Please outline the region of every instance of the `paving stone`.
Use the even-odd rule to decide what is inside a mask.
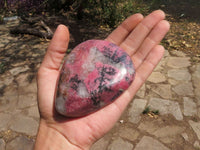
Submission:
[[[160,83],[166,81],[166,79],[165,75],[161,74],[163,73],[157,72],[152,72],[152,73],[147,80],[153,83]]]
[[[154,132],[159,128],[158,125],[159,124],[163,124],[159,121],[161,120],[158,120],[154,121],[145,121],[140,123],[138,127],[139,130],[142,131],[148,132],[149,134],[153,135]]]
[[[196,134],[199,140],[200,140],[200,122],[195,122],[191,120],[189,120],[189,123],[192,128]]]
[[[115,139],[108,147],[108,150],[132,150],[133,149],[133,145],[132,144],[128,142],[123,140],[124,139],[119,138]]]
[[[12,142],[7,143],[6,148],[6,150],[33,150],[34,145],[34,141],[27,138],[23,136],[20,136],[18,137],[11,141]]]
[[[141,99],[134,99],[134,101],[133,101],[129,110],[129,121],[133,123],[138,123],[140,121],[141,117],[142,116],[140,116],[143,111],[144,110],[147,103],[147,100]]]
[[[172,79],[168,78],[168,80],[169,84],[173,85],[177,85],[179,82],[179,81]]]
[[[106,136],[102,138],[92,145],[91,149],[89,150],[106,150],[109,143],[109,138],[107,138]]]
[[[151,137],[147,136],[144,136],[136,146],[134,150],[170,150],[170,149],[163,145],[163,144],[156,140]]]
[[[21,67],[16,67],[10,70],[9,70],[12,75],[14,75],[14,76],[19,74],[20,73],[25,72],[30,69],[29,68],[28,66],[19,66]]]
[[[9,114],[4,113],[0,113],[0,123],[1,121],[0,126],[0,131],[3,131],[7,129],[9,121],[10,121],[11,117],[11,115]]]
[[[154,70],[155,71],[159,71],[164,70],[163,65],[164,67],[166,62],[164,58],[162,59],[161,60],[158,64]]]
[[[143,98],[145,97],[146,88],[144,83],[142,86],[136,94],[138,97]]]
[[[38,127],[38,122],[31,118],[27,117],[23,115],[17,115],[12,121],[10,126],[10,130],[11,128],[12,130],[20,133],[24,133],[32,136],[36,135]]]
[[[181,51],[173,50],[174,51],[170,51],[170,53],[179,57],[186,57],[186,54],[185,53]]]
[[[30,108],[28,108],[28,116],[32,117],[37,118],[39,119],[40,115],[39,113],[38,106],[34,106]]]
[[[172,98],[171,87],[171,85],[169,84],[155,84],[150,86],[150,90],[154,92],[163,98],[167,98],[166,99]]]
[[[184,115],[187,116],[193,116],[197,114],[197,107],[195,101],[194,103],[192,99],[188,97],[184,97],[183,99],[184,107]]]
[[[121,128],[119,131],[119,136],[128,140],[133,141],[137,140],[138,136],[139,138],[140,133],[136,130],[134,128],[124,127],[126,128]]]
[[[139,126],[138,127],[139,130],[147,132],[151,135],[153,135],[158,138],[160,138],[158,139],[164,142],[162,143],[173,143],[177,141],[178,140],[178,136],[186,129],[183,127],[182,127],[175,125],[165,125],[165,124],[162,120],[160,121],[159,119],[151,122],[147,121],[141,122]]]
[[[18,100],[17,108],[24,108],[32,106],[37,105],[37,95],[34,93],[30,93],[26,95],[19,95],[19,102]]]
[[[5,150],[5,146],[6,144],[4,140],[2,139],[0,139],[0,150]]]
[[[173,127],[173,125],[171,126],[161,127],[153,133],[155,136],[159,138],[159,140],[163,142],[164,143],[168,144],[173,143],[178,141],[182,141],[182,137],[180,135],[185,129],[186,128],[174,125]]]
[[[21,74],[15,79],[17,82],[19,87],[26,86],[29,84],[30,84],[28,80],[28,78],[30,74],[29,72]]]
[[[164,57],[165,59],[165,57],[169,57],[170,55],[169,51],[167,50],[165,50],[163,58]]]
[[[191,76],[188,70],[189,69],[172,69],[168,71],[168,77],[170,77],[176,80],[182,80],[187,81],[191,80]]]
[[[16,94],[17,95],[6,96],[0,97],[0,112],[7,111],[13,111],[16,107],[17,102],[18,98],[18,95]]]
[[[179,127],[181,126],[172,125],[174,126],[167,126],[158,128],[153,134],[154,135],[157,137],[161,138],[166,137],[175,136],[173,135],[178,135],[184,131],[186,129],[183,127]]]
[[[11,84],[5,87],[3,95],[6,96],[18,96],[18,94],[17,85],[14,83]]]
[[[178,102],[168,100],[157,98],[151,98],[148,105],[149,105],[150,108],[155,110],[159,110],[159,112],[161,115],[168,114],[172,114],[177,120],[181,120],[183,119],[183,115],[182,115],[180,107]]]
[[[194,95],[192,83],[188,82],[190,83],[181,83],[177,85],[173,88],[172,89],[175,93],[181,96],[190,96]]]
[[[174,68],[180,68],[189,67],[191,64],[190,60],[189,62],[190,58],[188,57],[169,57],[167,64],[169,67]]]
[[[25,95],[31,93],[35,93],[36,95],[37,91],[37,84],[35,78],[32,82],[25,86],[23,86],[19,87],[18,93],[21,95]]]

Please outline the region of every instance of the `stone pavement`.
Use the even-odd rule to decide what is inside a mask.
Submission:
[[[163,59],[139,91],[122,116],[111,131],[93,145],[92,150],[196,150],[200,149],[200,63],[194,62],[185,54],[179,51],[170,52],[166,51]],[[0,56],[1,68],[6,71],[0,74],[0,150],[32,150],[37,131],[39,120],[39,115],[37,105],[36,73],[49,42],[32,36],[14,36],[9,34],[9,28],[19,23],[17,22],[9,22],[0,26]]]

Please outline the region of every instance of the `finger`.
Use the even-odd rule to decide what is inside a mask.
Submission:
[[[134,54],[135,52],[139,47],[143,41],[155,25],[159,22],[165,18],[165,15],[163,11],[159,10],[153,12],[143,19],[138,25],[130,34],[120,46],[122,48],[127,52],[130,56]]]
[[[165,51],[163,46],[159,45],[155,46],[143,62],[137,69],[138,79],[142,82],[144,82],[146,80],[153,70],[157,65],[162,58],[164,54],[164,50]]]
[[[135,14],[133,15],[128,18],[119,26],[104,40],[107,40],[117,45],[120,45],[129,34],[143,18],[144,17],[140,14]]]
[[[149,76],[152,72],[153,70],[157,65],[163,56],[164,54],[164,47],[160,45],[156,45],[158,46],[155,46],[146,58],[142,64],[141,66],[136,69],[136,73],[135,78],[133,82],[130,87],[129,87],[127,91],[125,91],[119,99],[114,102],[117,107],[123,112],[136,93],[144,83]]]
[[[46,54],[42,63],[41,67],[43,67],[47,69],[55,70],[59,70],[60,66],[61,63],[66,51],[68,47],[69,39],[69,32],[67,27],[63,25],[59,25],[56,30],[48,48]]]
[[[164,20],[163,20],[159,22],[154,28],[148,36],[144,41],[141,46],[132,57],[132,59],[136,68],[138,68],[138,67],[143,61],[151,50],[151,49],[160,43],[160,42],[164,37],[169,30],[170,26],[168,22]]]

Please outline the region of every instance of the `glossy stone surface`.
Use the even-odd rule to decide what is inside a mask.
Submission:
[[[78,117],[86,115],[95,111],[109,104],[119,97],[123,92],[123,91],[127,89],[134,79],[135,71],[131,58],[128,56],[126,52],[119,47],[107,41],[99,40],[89,40],[82,43],[75,47],[73,51],[68,55],[62,67],[59,81],[57,90],[56,101],[56,110],[61,114],[70,117]]]

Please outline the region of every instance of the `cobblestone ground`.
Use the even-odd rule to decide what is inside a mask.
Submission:
[[[200,73],[200,63],[195,63],[185,54],[179,51],[170,52],[166,51],[165,56],[144,85],[139,91],[127,109],[111,131],[93,145],[92,150],[196,150],[200,149]],[[17,22],[9,22],[0,26],[0,53],[1,67],[5,69],[4,73],[0,74],[0,150],[32,150],[39,122],[39,116],[36,95],[37,91],[36,84],[36,73],[49,42],[41,39],[28,36],[19,36],[15,37],[9,34],[9,28],[17,24]],[[145,110],[145,114],[141,113]]]

